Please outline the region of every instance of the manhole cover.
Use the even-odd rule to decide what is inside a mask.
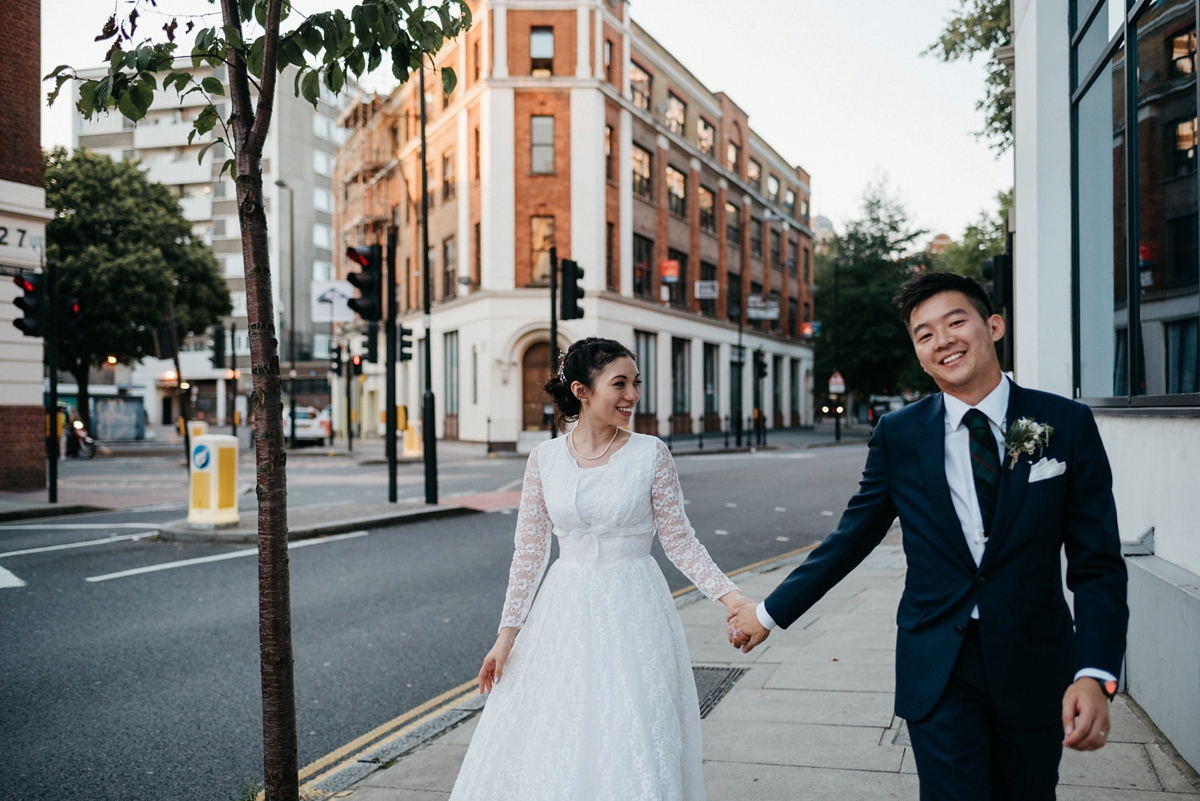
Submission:
[[[693,673],[698,695],[701,718],[705,717],[709,714],[747,670],[742,668],[702,667],[693,667]]]

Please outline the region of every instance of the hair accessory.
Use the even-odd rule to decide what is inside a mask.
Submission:
[[[559,381],[565,382],[565,366],[566,358],[564,355],[560,360],[557,372],[557,377]]]

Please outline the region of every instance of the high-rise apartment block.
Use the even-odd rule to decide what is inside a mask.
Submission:
[[[419,410],[422,359],[432,357],[439,437],[528,445],[546,432],[541,386],[551,374],[548,293],[552,249],[583,267],[583,318],[559,324],[560,349],[587,335],[617,338],[636,352],[644,383],[635,421],[636,430],[658,434],[719,430],[732,413],[749,417],[757,407],[770,427],[811,424],[812,350],[800,336],[801,324],[812,320],[810,178],[750,129],[747,113],[724,93],[711,91],[629,17],[629,3],[612,0],[551,0],[472,3],[475,24],[438,54],[436,68],[453,67],[459,85],[447,96],[436,73],[426,75],[431,331],[422,324],[421,188],[418,83],[415,76],[388,97],[367,97],[347,108],[341,123],[352,132],[337,159],[335,223],[343,246],[383,242],[389,226],[398,229],[397,277],[404,323],[425,338],[401,375],[401,402]],[[380,420],[383,384],[368,380],[362,400],[364,420]],[[747,319],[747,307],[779,309],[778,320]]]

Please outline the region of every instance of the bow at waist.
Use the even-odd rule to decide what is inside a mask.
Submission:
[[[600,526],[569,531],[554,529],[558,537],[560,560],[570,563],[601,563],[626,561],[649,557],[653,531],[641,532],[634,530],[615,530]]]

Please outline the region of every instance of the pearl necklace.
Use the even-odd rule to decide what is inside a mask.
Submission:
[[[593,457],[586,456],[579,452],[572,443],[574,432],[567,439],[567,443],[573,454],[584,460],[593,461],[600,459],[608,452],[621,429],[617,427],[612,438],[601,453]]]

